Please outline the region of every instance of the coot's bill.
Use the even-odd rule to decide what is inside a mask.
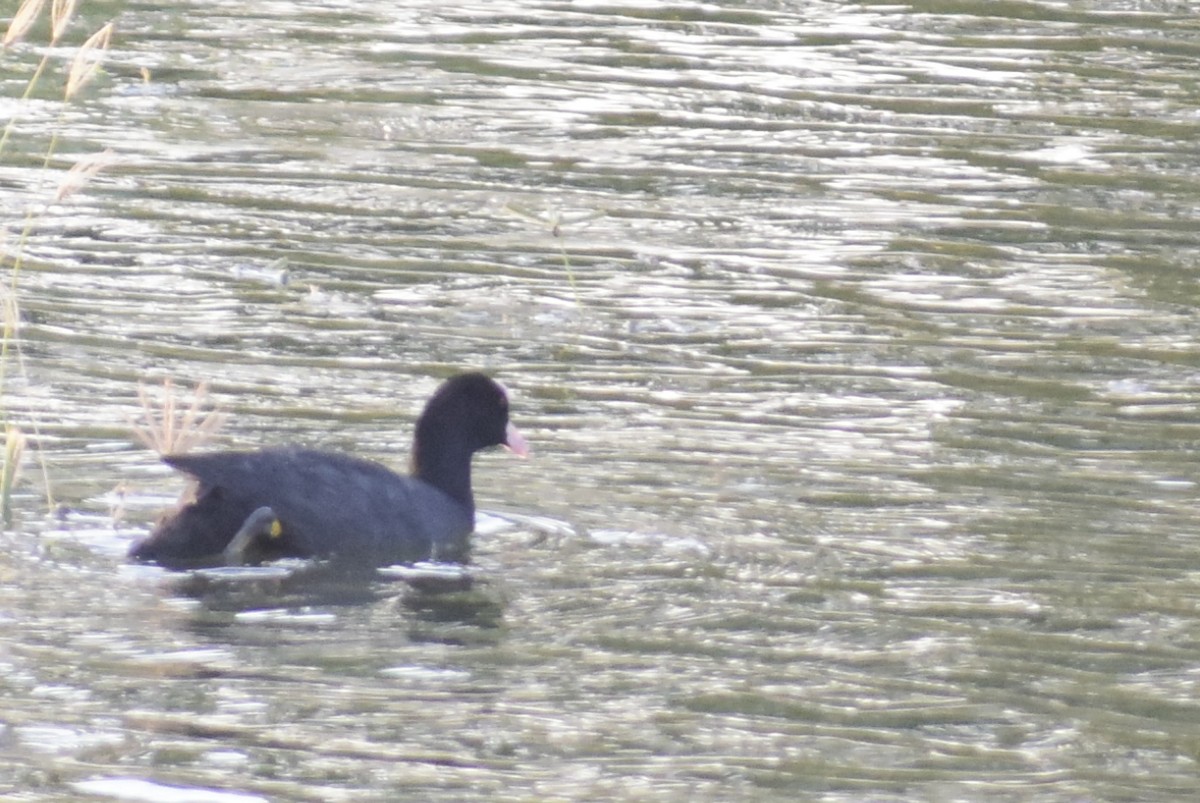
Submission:
[[[409,476],[402,476],[375,462],[339,453],[295,447],[164,456],[163,461],[194,479],[194,491],[130,552],[131,558],[175,569],[281,557],[322,558],[359,565],[376,566],[427,560],[462,561],[466,558],[475,509],[471,485],[471,458],[476,451],[499,444],[524,457],[528,445],[509,419],[509,397],[504,387],[481,373],[465,373],[447,380],[431,397],[416,423]]]

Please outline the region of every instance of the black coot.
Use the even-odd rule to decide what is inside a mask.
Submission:
[[[481,373],[466,373],[447,380],[428,401],[415,427],[410,476],[401,476],[377,463],[343,454],[293,447],[272,448],[255,451],[163,456],[165,462],[196,480],[195,495],[161,522],[147,538],[134,546],[130,557],[172,568],[239,562],[246,558],[321,557],[354,564],[375,566],[424,560],[464,560],[475,515],[470,472],[473,453],[499,444],[524,457],[527,443],[508,419],[509,400],[505,388]]]

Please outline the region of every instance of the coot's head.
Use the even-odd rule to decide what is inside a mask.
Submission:
[[[527,442],[509,419],[509,395],[503,386],[481,373],[467,373],[456,376],[444,382],[429,400],[417,422],[413,458],[417,475],[442,457],[454,454],[468,457],[476,451],[501,444],[522,457],[528,454]]]

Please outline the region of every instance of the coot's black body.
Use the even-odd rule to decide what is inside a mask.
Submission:
[[[462,374],[445,382],[429,401],[417,423],[410,476],[402,476],[377,463],[343,454],[293,447],[163,457],[165,462],[197,480],[194,498],[175,511],[130,552],[133,558],[175,568],[222,562],[222,553],[249,517],[262,507],[270,507],[279,526],[256,540],[253,554],[266,558],[290,556],[332,558],[342,563],[375,566],[424,560],[464,560],[475,515],[469,468],[474,451],[494,445],[505,445],[519,454],[526,453],[525,441],[508,420],[508,399],[504,388],[482,374]]]

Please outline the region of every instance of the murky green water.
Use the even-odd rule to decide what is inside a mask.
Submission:
[[[1200,514],[1195,485],[1200,416],[1196,214],[1200,201],[1200,18],[1183,2],[843,3],[87,3],[33,102],[18,104],[46,36],[0,54],[0,114],[19,123],[0,160],[6,253],[21,251],[22,363],[8,362],[2,399],[9,417],[39,445],[53,499],[71,509],[64,522],[49,516],[39,460],[26,466],[17,527],[0,538],[0,789],[7,800],[164,799],[174,786],[217,800],[1186,800],[1200,793]],[[128,436],[140,382],[207,380],[230,418],[223,445],[305,442],[404,464],[413,416],[440,378],[465,366],[489,369],[515,392],[514,416],[536,449],[529,462],[489,453],[475,461],[478,502],[519,522],[489,520],[477,543],[472,592],[431,599],[389,579],[350,588],[267,570],[247,578],[169,575],[121,557],[182,485]],[[64,111],[57,101],[63,69],[86,34],[115,18],[118,32],[103,75]],[[45,206],[67,166],[109,146],[116,162],[65,204]],[[54,127],[62,131],[51,170],[39,167]],[[111,516],[118,482],[128,488],[119,524]]]

